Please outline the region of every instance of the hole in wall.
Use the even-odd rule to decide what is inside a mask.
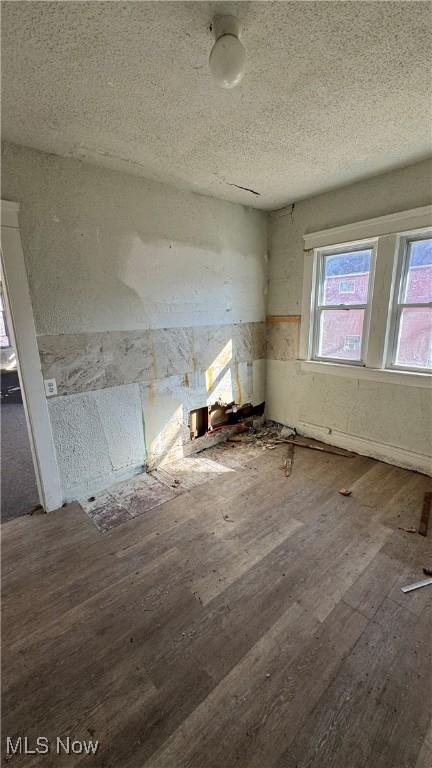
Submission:
[[[201,437],[216,430],[222,429],[226,426],[232,426],[241,422],[245,419],[254,416],[261,416],[264,412],[265,402],[259,404],[255,407],[250,403],[244,405],[240,407],[233,402],[229,404],[223,404],[217,401],[215,403],[190,411],[189,418],[190,436],[191,440]]]
[[[189,417],[190,437],[192,440],[202,436],[208,431],[208,408],[209,407],[206,406],[190,411]]]

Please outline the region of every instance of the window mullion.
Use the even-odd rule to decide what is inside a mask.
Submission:
[[[397,235],[391,234],[379,238],[376,246],[375,265],[374,273],[370,288],[370,296],[369,337],[365,363],[366,367],[375,368],[380,368],[384,367],[389,311],[392,290],[394,266],[398,240]]]

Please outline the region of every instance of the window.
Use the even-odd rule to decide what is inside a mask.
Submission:
[[[361,335],[349,335],[345,337],[344,349],[348,351],[354,351],[356,352],[360,350]]]
[[[0,284],[0,348],[8,348],[11,346],[8,332],[5,312],[2,293]]]
[[[396,368],[405,369],[432,370],[432,237],[424,237],[416,239],[402,238],[401,243],[392,322],[389,366]]]
[[[353,280],[341,280],[339,284],[339,290],[340,294],[349,293],[354,293],[355,291],[355,281]]]
[[[374,244],[346,250],[323,250],[318,252],[317,287],[317,300],[315,308],[314,358],[341,362],[345,361],[358,364],[363,362],[366,349],[366,330],[368,325],[370,304],[370,286],[374,257]],[[349,291],[344,290],[348,285]]]
[[[432,367],[432,206],[426,206],[304,235],[304,273],[300,341],[300,357],[303,371],[372,379],[419,387],[430,387]]]

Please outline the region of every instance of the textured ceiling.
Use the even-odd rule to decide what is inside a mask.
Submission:
[[[2,2],[2,138],[50,152],[76,157],[223,198],[268,209],[420,159],[431,153],[431,4],[423,2],[249,2],[229,3],[181,2]],[[243,23],[242,39],[248,54],[247,73],[241,85],[232,91],[221,90],[212,80],[207,63],[213,40],[209,27],[214,13],[235,12]],[[253,188],[260,196],[234,186]]]

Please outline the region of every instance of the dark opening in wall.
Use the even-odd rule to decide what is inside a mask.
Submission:
[[[190,411],[189,423],[190,429],[190,435],[191,439],[203,436],[208,430],[208,407],[206,406],[201,408]]]
[[[216,402],[214,404],[190,411],[189,423],[190,429],[190,436],[192,440],[202,436],[215,430],[221,429],[225,426],[235,425],[244,419],[254,416],[261,416],[264,412],[265,402],[255,406],[249,403],[240,407],[233,403],[226,405]]]
[[[234,404],[226,405],[222,405],[216,401],[216,403],[208,407],[209,429],[210,430],[232,423],[231,419],[234,409],[236,410],[236,406]]]

